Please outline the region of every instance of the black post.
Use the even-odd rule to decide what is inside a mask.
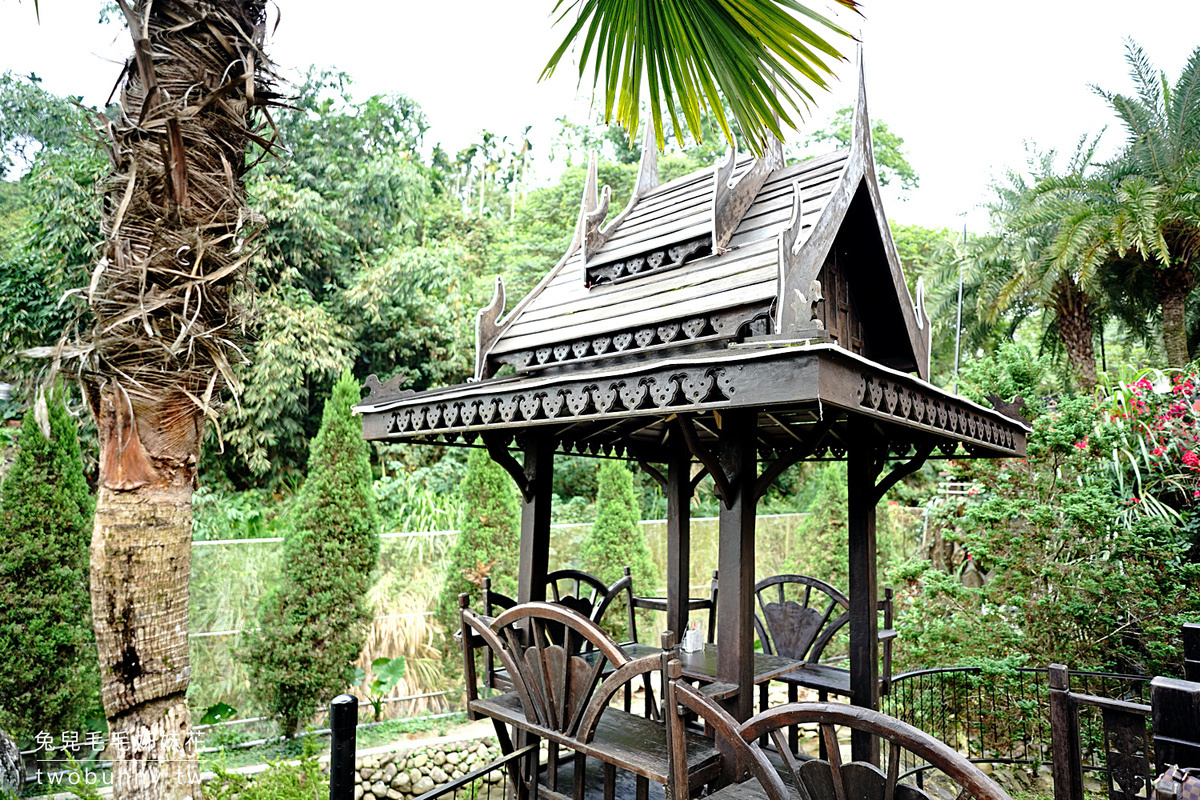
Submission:
[[[355,779],[356,729],[358,719],[359,700],[354,695],[342,694],[332,700],[330,706],[331,747],[329,800],[353,800]]]
[[[754,634],[753,590],[755,578],[755,532],[757,460],[757,411],[737,410],[723,414],[718,443],[719,466],[727,476],[731,494],[719,507],[718,567],[720,576],[720,589],[717,601],[717,676],[720,681],[738,686],[738,693],[721,703],[736,720],[744,721],[753,714],[754,688],[753,650]],[[739,764],[735,752],[718,736],[718,744],[725,758],[724,778],[736,782],[746,765]]]
[[[1052,769],[1055,800],[1083,800],[1082,763],[1078,711],[1076,704],[1070,694],[1069,674],[1065,666],[1053,663],[1049,668],[1049,702],[1051,727]]]

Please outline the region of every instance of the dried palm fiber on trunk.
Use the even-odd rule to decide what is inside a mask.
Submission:
[[[174,1],[122,5],[134,39],[135,57],[128,62],[120,80],[120,115],[106,127],[113,172],[103,181],[105,250],[86,291],[94,322],[87,343],[79,349],[81,373],[98,416],[103,416],[108,393],[119,427],[127,427],[124,412],[145,402],[166,415],[159,430],[171,433],[161,449],[193,451],[189,441],[198,427],[197,410],[215,418],[222,387],[235,384],[229,362],[238,359],[242,314],[234,306],[236,289],[250,257],[255,223],[244,202],[243,176],[248,167],[246,153],[252,142],[267,145],[261,116],[253,112],[275,99],[261,46],[265,24],[263,0],[213,3]],[[146,469],[169,466],[138,464],[137,439],[147,432],[138,428],[122,443],[120,463],[111,463],[117,453],[102,453],[105,482],[114,488],[129,488],[147,479]]]
[[[117,798],[200,798],[186,696],[190,670],[188,659],[188,591],[193,490],[204,419],[216,419],[222,389],[235,387],[230,362],[241,358],[236,290],[250,256],[255,224],[244,202],[243,179],[252,142],[270,150],[265,109],[274,99],[270,70],[262,50],[266,22],[264,0],[201,3],[196,0],[119,0],[134,41],[134,54],[119,79],[120,114],[105,126],[113,172],[102,182],[105,249],[85,292],[92,317],[88,334],[60,346],[59,357],[74,360],[98,424],[100,436],[100,486],[91,550],[91,593]]]

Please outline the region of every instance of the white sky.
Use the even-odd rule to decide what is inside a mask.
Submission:
[[[1123,135],[1104,104],[1088,87],[1091,82],[1115,91],[1131,92],[1122,38],[1134,37],[1173,83],[1193,49],[1200,45],[1200,0],[1162,0],[1144,5],[1121,0],[1011,0],[1002,4],[942,0],[867,0],[864,19],[842,17],[850,28],[862,28],[871,114],[904,138],[910,160],[920,176],[920,187],[906,200],[888,199],[887,214],[894,221],[959,228],[964,210],[971,230],[983,230],[987,221],[976,207],[985,198],[988,180],[1025,161],[1024,141],[1069,153],[1080,135],[1110,124],[1106,153],[1116,148]],[[446,3],[277,0],[282,19],[268,49],[285,74],[295,75],[311,64],[340,69],[354,76],[358,96],[399,91],[419,101],[433,126],[428,136],[453,151],[470,143],[481,129],[515,137],[530,123],[536,154],[545,157],[561,114],[584,119],[587,100],[575,100],[575,81],[569,70],[540,85],[536,78],[566,29],[551,30],[549,12],[555,0],[460,0]],[[36,72],[56,94],[83,94],[87,103],[103,103],[130,47],[117,25],[97,25],[99,0],[41,0],[41,24],[36,22],[32,0],[0,0],[0,71]],[[855,69],[847,63],[833,95],[822,97],[812,125],[853,99]]]

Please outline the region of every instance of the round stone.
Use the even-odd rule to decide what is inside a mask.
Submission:
[[[444,753],[440,751],[435,751],[432,757],[433,764],[440,766],[446,762],[446,757]]]
[[[422,776],[413,787],[413,792],[418,795],[423,794],[435,788],[435,783],[429,776]]]
[[[441,784],[448,781],[447,773],[439,767],[434,767],[430,772],[430,777],[434,780],[435,784]]]

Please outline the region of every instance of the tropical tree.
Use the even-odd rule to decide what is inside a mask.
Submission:
[[[575,22],[543,72],[543,78],[550,76],[572,45],[582,38],[579,66],[580,80],[593,64],[593,88],[604,82],[605,121],[615,118],[635,138],[641,112],[640,101],[643,82],[649,90],[650,118],[660,150],[665,144],[663,113],[669,112],[677,141],[683,138],[676,102],[693,139],[702,140],[702,119],[706,110],[715,116],[728,142],[734,143],[734,134],[722,101],[728,103],[734,120],[752,151],[761,152],[769,132],[782,140],[781,122],[794,129],[796,125],[788,111],[798,114],[814,100],[809,86],[824,89],[833,72],[826,60],[840,60],[843,55],[805,20],[840,36],[850,36],[845,29],[797,0],[677,0],[633,4],[612,0],[558,0],[554,8],[559,22],[570,17]],[[837,0],[842,6],[857,10],[858,0]]]
[[[1029,175],[1009,169],[1006,182],[993,185],[994,197],[988,205],[994,232],[978,239],[966,258],[968,270],[979,284],[976,312],[986,323],[995,324],[1003,314],[1017,308],[1019,318],[1038,306],[1051,316],[1050,329],[1057,334],[1079,387],[1088,393],[1097,383],[1094,342],[1102,293],[1096,264],[1053,257],[1050,249],[1061,233],[1060,220],[1034,209],[1038,184],[1054,180],[1054,151],[1031,156]],[[1097,140],[1081,140],[1068,166],[1064,182],[1083,174],[1090,164]]]
[[[104,249],[84,293],[88,314],[49,356],[76,369],[100,432],[99,486],[91,550],[91,594],[104,706],[114,747],[114,795],[118,798],[200,798],[197,765],[186,696],[189,679],[188,632],[192,498],[204,424],[218,415],[222,390],[234,382],[230,363],[240,359],[236,287],[251,253],[255,218],[245,207],[243,184],[251,143],[271,146],[260,127],[258,110],[271,101],[269,64],[262,50],[266,20],[264,0],[227,0],[217,3],[194,0],[118,0],[134,42],[134,55],[122,70],[119,115],[103,121],[112,170],[102,182]]]
[[[1134,95],[1115,94],[1095,87],[1095,91],[1109,103],[1128,131],[1123,151],[1094,175],[1073,174],[1060,178],[1047,178],[1039,187],[1040,201],[1031,221],[1057,221],[1059,229],[1047,252],[1056,269],[1089,271],[1101,268],[1121,274],[1121,283],[1151,284],[1161,317],[1163,349],[1169,366],[1181,367],[1189,361],[1185,306],[1200,267],[1200,47],[1194,51],[1173,88],[1163,72],[1155,71],[1141,48],[1129,41],[1126,56],[1136,91]]]

